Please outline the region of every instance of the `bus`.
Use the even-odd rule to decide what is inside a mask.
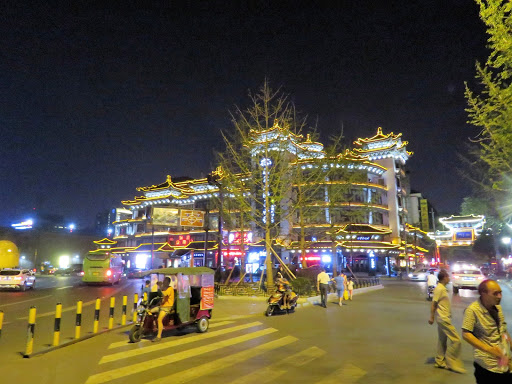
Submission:
[[[112,284],[119,283],[123,272],[123,264],[120,256],[111,254],[107,252],[108,253],[88,253],[83,262],[83,273],[82,281],[85,283],[103,283]]]

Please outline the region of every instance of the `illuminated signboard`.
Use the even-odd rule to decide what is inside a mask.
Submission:
[[[192,210],[187,210],[183,209],[181,210],[180,221],[182,226],[201,227],[203,227],[204,223],[204,216],[205,212],[204,211]]]
[[[16,229],[31,229],[33,226],[33,221],[31,220],[27,220],[20,223],[12,224],[11,226]]]
[[[367,241],[371,239],[371,236],[358,236],[357,235],[356,240],[361,241]]]
[[[178,246],[184,246],[188,245],[191,241],[191,239],[190,235],[180,235],[176,238],[177,237],[171,237],[169,238],[169,242],[171,245]]]
[[[242,237],[241,232],[233,232],[229,233],[228,239],[227,239],[229,244],[242,244]],[[251,243],[252,243],[252,232],[243,232],[243,239],[244,244]]]
[[[152,223],[155,225],[159,225],[178,226],[179,214],[179,209],[169,208],[154,207],[152,214]]]
[[[473,238],[473,232],[471,231],[465,231],[461,232],[456,232],[455,235],[455,240],[472,240]]]

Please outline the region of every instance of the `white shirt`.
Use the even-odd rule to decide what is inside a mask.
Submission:
[[[321,284],[328,284],[330,280],[330,279],[329,275],[325,272],[322,272],[318,274],[317,278],[317,282]]]
[[[437,279],[435,275],[433,274],[429,274],[427,278],[427,286],[436,286],[437,284]]]

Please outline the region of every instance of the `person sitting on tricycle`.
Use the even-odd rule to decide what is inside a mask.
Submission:
[[[174,290],[171,284],[171,280],[169,277],[165,277],[163,281],[162,291],[163,297],[162,302],[159,308],[157,323],[158,327],[157,337],[152,341],[157,342],[161,340],[163,329],[163,320],[166,315],[171,313],[172,308],[174,303]]]

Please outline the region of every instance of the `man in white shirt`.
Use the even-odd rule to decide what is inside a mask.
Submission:
[[[427,278],[427,287],[435,287],[437,284],[437,280],[436,276],[435,276],[433,271],[431,271]]]
[[[322,268],[322,272],[318,274],[317,279],[317,291],[320,291],[321,297],[321,304],[325,309],[326,307],[327,298],[328,290],[328,286],[330,279],[329,275],[326,272],[325,268]]]
[[[438,338],[437,353],[435,357],[435,367],[440,368],[445,368],[458,373],[465,373],[464,365],[460,358],[461,350],[461,339],[457,331],[451,322],[451,306],[446,286],[450,281],[449,273],[445,270],[441,270],[438,275],[439,284],[435,287],[431,308],[431,313],[428,321],[429,325],[434,323],[434,316],[438,326]]]

